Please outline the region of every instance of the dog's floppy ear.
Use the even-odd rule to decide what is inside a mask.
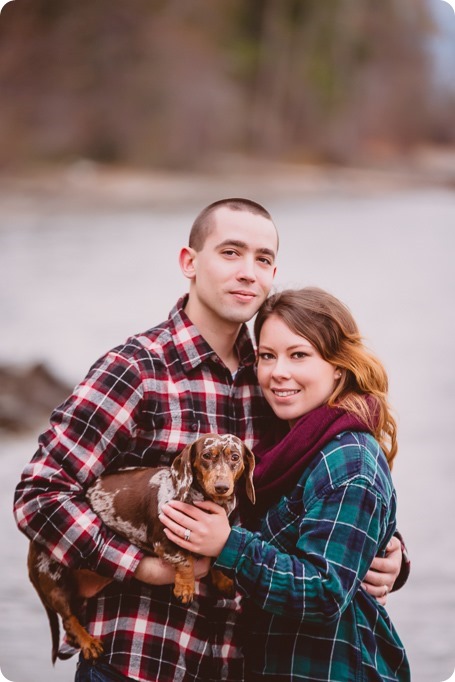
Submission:
[[[195,442],[186,446],[174,460],[171,466],[171,476],[176,492],[176,499],[179,500],[184,501],[188,493],[193,481],[192,465],[193,455],[193,450],[195,446]]]
[[[243,474],[245,478],[245,490],[248,497],[252,504],[255,504],[256,499],[253,481],[253,473],[255,465],[255,459],[252,451],[244,444],[242,444],[244,453],[245,470]]]

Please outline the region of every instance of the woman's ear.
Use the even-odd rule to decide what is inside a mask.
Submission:
[[[189,247],[183,247],[180,252],[179,257],[179,264],[183,275],[189,279],[194,279],[195,275],[195,260],[197,253],[193,248]]]

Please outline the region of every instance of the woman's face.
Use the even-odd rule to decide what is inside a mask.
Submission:
[[[332,393],[341,375],[339,369],[323,359],[317,350],[306,338],[295,333],[277,316],[272,315],[264,322],[260,335],[258,351],[258,379],[265,397],[278,417],[289,422],[291,426],[303,415],[326,402]]]

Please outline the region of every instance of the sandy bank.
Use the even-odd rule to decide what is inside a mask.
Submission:
[[[84,159],[62,166],[28,168],[24,171],[4,171],[0,175],[0,211],[4,215],[11,211],[28,210],[36,201],[45,201],[56,210],[66,207],[75,210],[158,208],[164,210],[179,206],[200,206],[216,197],[233,196],[251,196],[265,201],[278,197],[300,198],[330,194],[355,194],[369,195],[422,186],[441,186],[455,189],[455,150],[423,149],[409,157],[390,160],[367,167],[343,167],[274,163],[248,160],[236,157],[217,159],[210,171],[200,172],[177,172],[119,167],[106,167]]]

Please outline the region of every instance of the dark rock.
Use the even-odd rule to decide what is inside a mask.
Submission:
[[[28,367],[8,366],[0,366],[0,431],[13,434],[22,434],[32,431],[38,427],[47,419],[54,408],[66,399],[72,389],[56,376],[42,362]]]

